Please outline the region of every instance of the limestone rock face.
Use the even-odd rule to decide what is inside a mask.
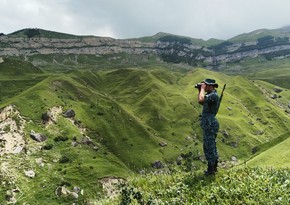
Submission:
[[[234,43],[223,46],[223,53],[215,52],[212,48],[186,43],[161,41],[149,42],[140,41],[137,39],[117,39],[106,37],[98,37],[92,36],[69,38],[56,38],[34,37],[29,38],[25,37],[21,37],[2,35],[0,37],[0,42],[4,45],[0,49],[0,57],[5,56],[30,56],[42,54],[44,55],[53,54],[64,55],[73,54],[78,55],[82,54],[99,56],[103,55],[124,53],[137,55],[144,54],[148,54],[159,55],[163,54],[168,55],[174,55],[179,57],[190,58],[194,61],[199,62],[203,62],[210,65],[215,65],[221,63],[233,62],[248,58],[254,58],[260,55],[269,54],[276,54],[282,51],[286,51],[286,53],[275,57],[284,58],[287,52],[290,48],[289,42],[274,44],[271,46],[263,47],[257,46],[259,42],[253,41],[254,42]]]

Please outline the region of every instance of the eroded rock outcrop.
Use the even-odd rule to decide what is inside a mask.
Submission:
[[[10,105],[0,110],[0,155],[3,155],[9,153],[18,153],[22,151],[24,146],[25,146],[24,133],[24,129],[26,122],[26,120],[21,116],[19,112],[14,105]]]

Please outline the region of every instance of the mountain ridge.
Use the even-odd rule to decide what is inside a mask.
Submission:
[[[85,36],[78,36],[47,31],[39,29],[24,29],[9,35],[1,35],[0,57],[17,56],[25,58],[29,58],[39,55],[80,55],[103,56],[112,55],[118,58],[122,58],[122,55],[127,55],[146,56],[149,58],[155,56],[163,61],[173,63],[185,63],[191,66],[203,67],[222,71],[225,65],[229,63],[241,62],[251,59],[264,59],[268,61],[287,58],[290,54],[290,44],[289,40],[290,34],[286,28],[281,29],[268,29],[258,30],[245,34],[239,35],[226,41],[214,40],[205,41],[201,39],[195,39],[187,37],[163,33],[159,33],[153,36],[131,39],[116,39],[107,37]]]

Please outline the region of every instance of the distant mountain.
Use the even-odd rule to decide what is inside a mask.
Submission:
[[[11,37],[28,38],[57,38],[61,39],[74,38],[80,38],[80,36],[73,35],[69,34],[52,31],[42,29],[34,28],[29,28],[25,29],[22,29],[9,34],[7,36]]]
[[[143,42],[155,42],[159,41],[159,40],[169,36],[173,38],[174,37],[181,39],[186,39],[190,40],[187,42],[197,46],[208,46],[217,44],[223,42],[223,40],[214,39],[210,39],[206,41],[202,39],[197,39],[184,36],[180,36],[172,34],[161,32],[158,33],[152,36],[143,37],[139,38],[136,38],[136,40],[139,40]]]
[[[228,41],[235,42],[255,41],[256,41],[260,38],[266,36],[272,36],[275,38],[285,38],[290,37],[290,26],[286,26],[288,27],[284,27],[277,29],[260,29],[247,33],[241,34],[228,40]]]
[[[251,59],[264,59],[269,61],[286,58],[290,55],[289,27],[285,27],[280,29],[261,29],[248,33],[239,35],[226,41],[211,39],[207,41],[164,33],[157,33],[157,35],[133,39],[115,39],[106,37],[84,36],[78,36],[39,29],[24,29],[8,35],[1,35],[0,38],[0,56],[19,56],[28,57],[38,55],[81,55],[119,55],[118,58],[123,54],[136,55],[143,56],[154,55],[166,62],[179,63],[185,63],[191,66],[203,67],[216,70],[224,70],[225,65],[229,63],[236,63]]]

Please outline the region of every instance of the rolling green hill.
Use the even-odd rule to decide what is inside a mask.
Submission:
[[[25,61],[4,58],[4,62],[0,64],[1,95],[2,136],[20,134],[22,142],[10,152],[15,152],[17,147],[22,147],[22,151],[16,154],[6,153],[1,150],[1,194],[0,198],[3,202],[6,192],[13,192],[18,203],[28,202],[34,204],[49,199],[51,204],[64,204],[76,201],[81,204],[95,200],[102,195],[102,187],[100,180],[106,177],[126,178],[137,173],[153,169],[151,164],[159,160],[165,168],[172,164],[177,164],[180,156],[192,153],[196,170],[204,168],[202,149],[202,136],[198,119],[202,108],[197,102],[197,91],[193,86],[205,78],[215,78],[219,84],[218,93],[224,84],[227,84],[220,110],[217,116],[220,122],[220,132],[218,138],[218,146],[221,162],[226,165],[231,163],[232,157],[238,158],[236,163],[246,160],[254,155],[257,147],[285,135],[289,135],[289,114],[276,104],[290,102],[289,91],[282,91],[283,97],[272,99],[266,91],[270,91],[273,85],[259,81],[253,81],[240,76],[228,76],[224,74],[203,69],[173,70],[168,69],[168,64],[146,67],[98,70],[90,65],[81,69],[63,69],[54,64],[55,72],[50,69],[40,69]],[[79,193],[77,201],[72,195],[54,194],[60,188],[65,187],[71,191],[75,187],[79,187],[84,194]],[[30,137],[32,131],[48,136],[44,142],[37,142]],[[74,118],[68,118],[63,115],[69,108],[75,111]],[[33,170],[35,177],[29,177],[24,173]],[[14,111],[10,113],[4,109],[12,105]],[[9,119],[16,123],[16,127],[11,127],[13,123],[8,126]],[[46,123],[45,113],[52,113]],[[2,140],[1,145],[3,149],[8,143]],[[289,166],[289,162],[283,161],[284,166]]]
[[[72,38],[82,38],[79,36],[73,35],[65,33],[63,33],[52,31],[36,28],[26,28],[28,29],[23,29],[18,31],[12,32],[14,33],[9,34],[9,36],[18,37],[25,37],[27,38],[36,37],[55,38],[61,39]]]
[[[265,36],[282,37],[290,37],[290,31],[289,26],[288,26],[277,29],[259,29],[248,33],[244,33],[229,39],[229,41],[234,42],[238,42],[253,41],[257,40],[257,39]]]
[[[223,73],[225,73],[229,75],[241,75],[245,76],[250,79],[255,80],[262,80],[277,86],[282,87],[288,89],[290,88],[289,80],[290,70],[290,62],[288,58],[272,60],[272,61],[265,60],[264,58],[259,58],[255,59],[248,59],[238,63],[231,64],[226,67],[223,69]]]
[[[194,45],[203,46],[209,46],[217,44],[222,42],[224,40],[214,39],[210,39],[206,41],[202,39],[191,38],[183,36],[180,36],[172,34],[161,32],[158,33],[152,36],[143,37],[139,38],[136,39],[139,40],[143,42],[156,42],[161,39],[165,37],[169,38],[173,38],[186,40],[190,42]]]
[[[257,148],[260,148],[262,152],[247,162],[248,165],[253,167],[254,166],[266,167],[271,168],[285,168],[289,167],[289,152],[290,138],[290,134],[288,133],[284,135],[283,135],[276,140],[271,141]]]

